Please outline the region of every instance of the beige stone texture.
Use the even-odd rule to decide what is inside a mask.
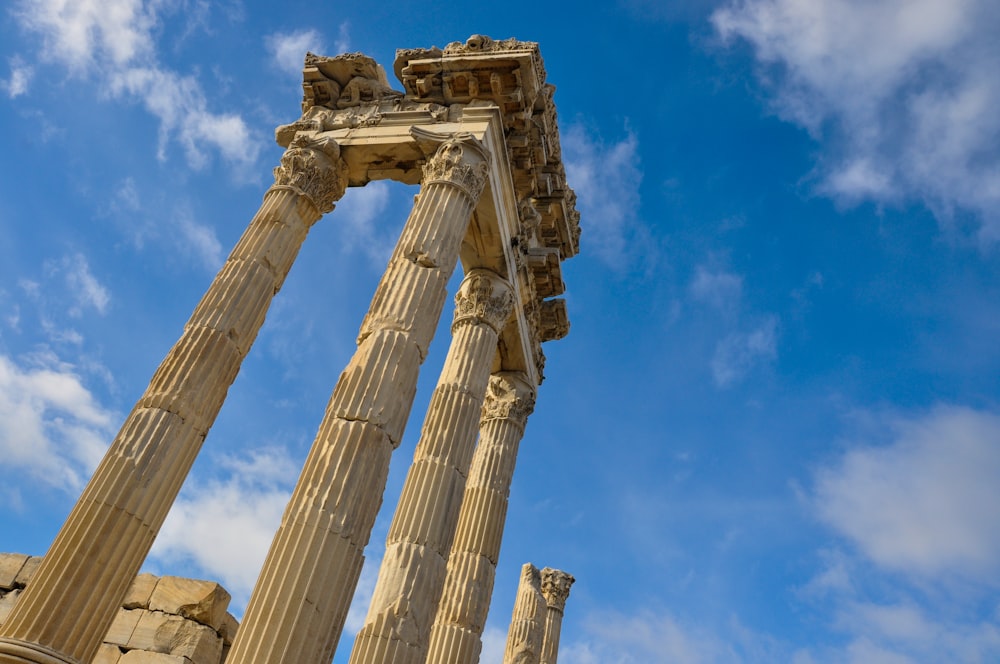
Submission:
[[[541,576],[539,570],[528,562],[523,566],[516,597],[503,660],[503,664],[539,664],[544,640],[547,611],[547,605],[541,589]]]
[[[148,604],[150,611],[162,611],[194,620],[219,632],[226,620],[231,595],[219,583],[163,575],[155,586]]]
[[[112,644],[116,646],[127,647],[132,640],[133,634],[139,621],[143,614],[142,610],[120,608],[114,619],[110,628],[104,638],[105,643]]]
[[[24,554],[10,553],[0,553],[0,591],[7,591],[12,590],[18,587],[16,580],[23,567],[30,557]]]
[[[225,646],[230,646],[236,634],[239,627],[239,623],[233,615],[228,612],[219,631],[219,634],[222,639]]]
[[[42,561],[42,557],[36,556],[32,556],[27,559],[17,574],[14,581],[15,587],[25,587],[34,577]]]
[[[513,296],[509,283],[488,270],[473,270],[466,276],[456,296],[452,342],[425,418],[423,428],[387,540],[387,544],[366,622],[356,638],[350,661],[354,664],[389,661],[399,664],[422,664],[426,658],[430,632],[444,580],[448,554],[458,518],[460,501],[476,439],[477,427],[492,360],[496,354],[498,335],[512,312]]]
[[[563,571],[545,567],[541,572],[541,590],[546,602],[546,613],[544,635],[539,664],[556,664],[562,623],[566,602],[570,592],[570,588],[575,580],[573,576]]]
[[[216,631],[207,626],[176,615],[155,611],[135,609],[141,614],[126,648],[130,650],[142,650],[186,657],[198,664],[221,661],[222,640]]]
[[[476,140],[444,138],[425,168],[433,181],[422,187],[364,321],[357,350],[335,386],[327,410],[247,608],[246,614],[228,657],[230,664],[270,663],[325,664],[331,660],[362,568],[364,546],[368,543],[388,474],[389,455],[401,439],[415,392],[419,366],[426,353],[446,297],[447,282],[455,266],[472,210],[485,183],[486,156]]]
[[[0,598],[0,625],[3,624],[16,603],[21,593],[21,589],[15,589],[5,592]]]
[[[160,577],[147,573],[142,573],[135,578],[130,586],[124,599],[122,605],[126,609],[130,609],[149,608],[150,599]]]
[[[139,650],[132,650],[123,654],[119,661],[119,664],[200,664],[184,656],[163,653],[150,652]]]
[[[427,661],[457,664],[476,664],[483,646],[481,640],[493,591],[495,573],[507,511],[507,502],[518,450],[528,416],[534,408],[535,392],[523,372],[501,372],[491,376],[480,423],[480,438],[474,454],[463,498],[454,542],[448,559],[446,580],[431,634]]]
[[[122,651],[118,646],[106,642],[101,644],[95,657],[92,664],[118,664],[122,656]]]

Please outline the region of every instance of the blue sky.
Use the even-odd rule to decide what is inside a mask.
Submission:
[[[391,70],[395,48],[441,46],[476,33],[538,41],[556,94],[567,171],[582,213],[581,254],[563,264],[572,333],[547,345],[547,373],[521,449],[482,662],[499,663],[521,564],[563,568],[577,577],[567,608],[560,661],[575,664],[790,662],[797,664],[1000,661],[1000,113],[1000,10],[991,0],[648,0],[513,7],[435,2],[331,3],[171,0],[37,0],[7,4],[0,26],[0,353],[0,550],[42,555],[110,440],[254,212],[280,155],[272,128],[298,118],[302,53],[363,51]],[[274,529],[415,191],[403,185],[378,182],[349,194],[313,229],[145,566],[151,571],[221,580],[241,613]],[[337,662],[344,661],[367,606],[391,514],[448,341],[446,326],[435,338],[405,440],[394,456],[388,489]]]

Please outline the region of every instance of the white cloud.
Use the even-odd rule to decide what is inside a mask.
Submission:
[[[713,378],[718,387],[728,387],[741,379],[756,366],[775,359],[777,354],[778,318],[770,314],[761,322],[748,331],[739,331],[731,333],[717,343],[711,363]]]
[[[91,272],[86,258],[81,254],[77,253],[63,258],[58,265],[48,264],[49,271],[62,274],[69,290],[74,297],[75,303],[69,310],[69,314],[74,317],[80,317],[84,308],[91,307],[101,314],[106,313],[111,297],[109,292],[96,278]]]
[[[181,214],[178,219],[178,229],[185,245],[195,253],[204,267],[211,272],[217,271],[223,264],[224,257],[222,246],[213,229],[205,225],[199,224],[186,214]]]
[[[851,449],[833,466],[822,468],[816,475],[815,504],[820,518],[855,543],[861,552],[881,567],[930,579],[953,576],[995,586],[1000,585],[1000,462],[1000,416],[966,408],[941,406],[922,416],[894,421],[892,442],[884,446],[864,446]]]
[[[482,648],[479,660],[480,664],[501,664],[502,662],[506,647],[507,633],[499,628],[487,625],[482,636]],[[564,655],[563,657],[564,661],[575,661],[568,658]]]
[[[178,497],[160,531],[150,555],[152,560],[166,567],[183,563],[193,563],[208,578],[217,579],[233,596],[233,610],[241,613],[249,597],[290,495],[298,470],[290,460],[286,451],[279,449],[254,450],[245,458],[223,457],[217,465],[229,473],[226,478],[201,482],[192,480]]]
[[[11,71],[10,78],[6,81],[0,82],[0,87],[6,89],[8,96],[12,99],[27,93],[30,81],[34,73],[33,67],[25,64],[19,57],[12,57],[9,62]]]
[[[993,0],[747,0],[716,11],[711,20],[725,41],[743,39],[753,47],[777,114],[808,129],[825,148],[817,169],[821,190],[850,205],[866,199],[881,203],[923,201],[946,225],[959,213],[972,213],[980,221],[979,236],[986,244],[1000,239],[1000,116],[994,111],[1000,104],[1000,52],[995,37],[1000,27],[1000,12]]]
[[[725,270],[712,269],[703,265],[697,267],[695,276],[690,285],[690,293],[695,300],[709,305],[726,315],[734,315],[739,308],[742,300],[743,280],[741,276]]]
[[[207,160],[204,147],[215,148],[228,163],[245,168],[256,161],[259,149],[257,140],[251,140],[249,128],[240,116],[232,114],[216,114],[209,111],[206,95],[195,78],[159,66],[156,51],[157,28],[161,25],[157,11],[165,8],[162,3],[133,0],[38,0],[21,3],[15,15],[23,28],[42,37],[41,59],[59,64],[74,76],[97,78],[108,93],[117,98],[138,99],[160,122],[159,157],[164,160],[168,141],[179,140],[191,167],[202,168]]]
[[[610,266],[620,268],[635,260],[635,253],[643,248],[641,243],[632,242],[634,234],[643,232],[638,223],[640,200],[639,188],[642,178],[638,152],[638,138],[630,130],[622,141],[607,143],[599,136],[592,136],[582,125],[572,124],[563,134],[561,142],[568,183],[577,193],[583,236],[580,241],[586,244],[586,252],[594,254]]]
[[[114,417],[84,385],[74,366],[61,362],[51,353],[40,353],[27,358],[22,363],[0,354],[0,455],[8,469],[20,469],[44,485],[74,492],[81,488],[85,479],[101,459],[109,441]]]
[[[266,37],[265,42],[267,48],[279,69],[297,77],[301,75],[305,55],[307,51],[319,54],[325,54],[326,47],[322,35],[316,29],[304,29],[286,33],[275,33]]]
[[[729,644],[706,628],[684,625],[668,613],[647,611],[630,615],[607,611],[589,615],[585,618],[586,638],[576,641],[564,640],[560,647],[560,660],[580,664],[719,664],[744,661]]]
[[[334,45],[335,52],[330,55],[337,55],[349,52],[351,47],[350,38],[350,25],[348,21],[343,21],[338,28],[338,35]]]

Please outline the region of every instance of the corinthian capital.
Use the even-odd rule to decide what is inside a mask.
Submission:
[[[493,271],[484,269],[473,269],[465,277],[455,298],[455,312],[452,328],[453,332],[458,326],[468,324],[486,323],[499,334],[512,313],[514,305],[513,291],[509,283]]]
[[[279,166],[274,169],[275,186],[290,188],[307,197],[321,214],[329,212],[334,208],[334,204],[342,196],[348,183],[347,165],[340,157],[340,147],[332,138],[299,133],[291,142],[281,158]]]
[[[458,187],[476,202],[483,191],[488,175],[488,153],[480,141],[470,134],[463,132],[451,134],[438,134],[415,127],[410,130],[412,134],[422,146],[432,145],[437,147],[423,167],[422,185],[437,182],[447,183]]]
[[[566,602],[569,595],[570,589],[575,580],[573,576],[565,572],[547,567],[541,570],[541,590],[548,606],[560,611],[564,611]]]
[[[501,372],[491,375],[482,409],[481,421],[493,419],[505,419],[515,423],[523,429],[529,416],[533,410],[535,403],[535,389],[526,379],[525,375],[521,372]]]

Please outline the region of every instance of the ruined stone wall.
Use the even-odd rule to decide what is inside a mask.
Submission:
[[[217,583],[170,576],[157,577],[151,574],[140,574],[135,578],[92,664],[223,664],[238,626],[236,619],[227,611],[230,599],[229,593]],[[30,581],[42,558],[10,553],[0,553],[0,626]]]

